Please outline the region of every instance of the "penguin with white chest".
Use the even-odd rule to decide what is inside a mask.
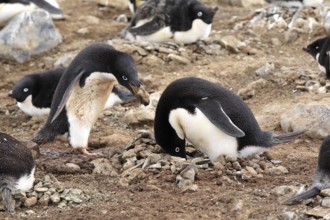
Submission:
[[[27,191],[32,188],[34,180],[35,164],[32,155],[31,151],[24,145],[20,142],[14,138],[4,133],[0,132],[0,189],[1,197],[5,204],[7,211],[13,212],[15,207],[11,205],[12,192],[16,190]]]
[[[316,40],[310,44],[305,48],[303,48],[303,50],[310,54],[318,63],[319,68],[322,72],[326,73],[326,77],[329,79],[330,79],[330,37],[324,37]]]
[[[148,0],[141,5],[137,10],[128,27],[122,31],[121,35],[122,37],[132,41],[140,41],[161,42],[172,41],[185,44],[193,43],[197,41],[206,39],[210,35],[213,18],[218,8],[216,7],[212,8],[208,7],[196,0]]]
[[[272,146],[278,144],[288,141],[303,132],[294,132],[276,136],[269,132],[265,132],[261,130],[253,114],[247,105],[243,102],[241,98],[229,90],[218,86],[208,81],[199,78],[187,77],[172,82],[165,90],[161,96],[157,106],[154,124],[155,139],[158,144],[171,155],[186,158],[185,148],[186,142],[191,143],[195,148],[208,156],[212,163],[216,162],[219,156],[226,155],[233,157],[244,157],[256,153],[262,153]]]
[[[56,1],[57,0],[0,0],[0,25],[4,24],[12,18],[17,15],[23,12],[27,11],[31,11],[40,8],[45,10],[49,12],[51,15],[53,19],[60,19],[64,18],[63,12]]]
[[[306,191],[293,196],[285,201],[284,204],[289,205],[293,205],[302,202],[302,201],[318,195],[321,191],[321,190],[325,189],[330,188],[330,136],[329,136],[325,138],[325,140],[321,143],[318,159],[318,163],[316,171],[313,179],[313,183],[311,187],[307,190]]]
[[[56,136],[62,135],[68,132],[70,140],[70,145],[74,148],[78,149],[84,154],[91,154],[87,151],[89,134],[98,117],[103,110],[109,96],[115,84],[118,83],[125,87],[138,97],[144,105],[149,103],[149,96],[142,86],[138,78],[136,67],[133,59],[130,55],[114,49],[112,46],[101,43],[95,43],[82,50],[73,60],[61,78],[55,91],[51,106],[51,110],[47,121],[45,125],[32,140],[39,144],[43,144],[54,140]]]
[[[38,73],[30,74],[23,77],[18,81],[8,95],[13,98],[17,101],[17,106],[26,114],[32,116],[37,116],[48,115],[50,111],[51,104],[55,90],[61,77],[67,68],[57,68],[55,69]],[[129,92],[121,89],[115,85],[105,105],[105,109],[111,108],[118,103],[125,103],[134,100],[136,97]]]

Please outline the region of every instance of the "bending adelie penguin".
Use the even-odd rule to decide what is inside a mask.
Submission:
[[[0,200],[1,202],[1,196],[4,201],[6,209],[11,212],[13,212],[15,207],[11,205],[12,192],[16,190],[27,191],[32,188],[34,180],[35,164],[32,155],[31,151],[24,145],[20,142],[14,138],[4,133],[0,132],[0,189],[1,195]]]
[[[311,187],[306,191],[298,194],[290,198],[284,202],[284,204],[289,205],[297,204],[298,203],[315,196],[317,195],[324,189],[330,188],[330,136],[327,136],[321,145],[320,148],[318,159],[318,163],[316,171],[313,179],[313,183]]]
[[[320,38],[316,40],[310,44],[305,48],[303,48],[303,50],[310,54],[318,63],[319,68],[322,72],[326,73],[326,76],[329,80],[330,78],[330,37],[327,36],[327,37]]]
[[[208,7],[196,0],[147,0],[138,8],[130,23],[130,25],[121,32],[121,37],[125,38],[131,41],[142,41],[161,42],[172,41],[187,44],[206,39],[210,35],[214,15],[218,9],[217,7],[212,8]]]
[[[56,1],[57,0],[0,0],[0,25],[1,25],[5,23],[15,16],[22,12],[34,10],[38,8],[44,9],[50,13],[53,19],[60,19],[64,18],[63,12]]]
[[[265,132],[261,130],[253,114],[247,105],[243,102],[241,98],[226,88],[220,87],[208,81],[199,78],[187,77],[172,82],[165,90],[161,96],[157,106],[154,124],[155,139],[158,144],[171,155],[186,158],[185,145],[187,141],[200,151],[208,156],[212,163],[216,162],[220,155],[227,155],[233,157],[245,157],[257,153],[262,153],[272,146],[289,140],[304,132],[296,132],[288,133],[276,136],[269,132]]]
[[[17,106],[26,114],[32,116],[37,116],[48,115],[50,111],[51,104],[56,87],[66,68],[57,68],[52,70],[31,74],[24,76],[18,81],[8,95],[13,98],[17,100]],[[136,98],[130,92],[123,90],[116,86],[115,85],[105,105],[105,109],[111,108],[118,103],[125,103],[133,100]]]
[[[136,67],[133,59],[130,55],[114,49],[112,46],[101,43],[95,43],[82,50],[73,60],[61,78],[57,87],[52,101],[50,114],[46,123],[42,129],[37,134],[33,140],[40,145],[54,140],[56,136],[62,135],[68,132],[70,139],[70,145],[74,148],[78,149],[84,154],[90,154],[87,149],[88,145],[88,140],[90,132],[99,115],[103,110],[110,93],[117,82],[125,87],[140,98],[143,104],[149,104],[149,96],[142,86],[138,78]]]

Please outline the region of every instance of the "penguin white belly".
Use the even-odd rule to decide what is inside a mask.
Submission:
[[[104,109],[108,109],[111,108],[118,103],[122,103],[122,101],[119,96],[114,93],[110,93],[109,97],[108,98],[104,107]]]
[[[252,146],[248,146],[246,147],[245,147],[241,150],[239,152],[239,157],[246,157],[257,154],[258,155],[263,153],[267,151],[268,149],[264,147]]]
[[[35,6],[31,4],[32,5],[25,5],[17,3],[15,4],[9,4],[4,3],[0,4],[0,25],[2,25],[4,24],[12,18],[20,13],[21,13],[25,11],[30,11],[35,9]]]
[[[19,180],[18,180],[16,185],[16,189],[23,191],[27,191],[32,188],[34,180],[35,180],[34,176],[35,168],[36,167],[34,167],[31,172],[30,175],[25,175],[19,178]]]
[[[317,60],[319,70],[323,73],[326,73],[326,70],[324,66],[320,65],[318,61],[320,53],[319,55],[319,52],[316,56],[316,62]]]
[[[200,19],[195,19],[192,24],[191,30],[179,32],[181,31],[179,31],[174,33],[174,40],[177,42],[186,44],[195,42],[198,40],[202,40],[206,39],[209,35],[211,31],[212,24],[208,24],[203,21]]]
[[[219,156],[226,155],[237,158],[238,143],[236,138],[226,134],[220,130],[212,123],[209,120],[200,110],[196,108],[196,113],[194,114],[189,113],[188,111],[182,108],[178,108],[171,111],[169,117],[169,121],[171,125],[176,132],[178,136],[182,139],[186,138],[188,142],[192,143],[194,147],[207,155],[210,159],[212,163],[216,162]]]
[[[115,77],[110,73],[106,73],[94,72],[86,79],[84,87],[82,87],[78,84],[75,86],[66,104],[67,115],[70,127],[69,126],[70,143],[73,148],[86,148],[88,144],[88,140],[90,132],[92,128],[98,117],[103,110],[110,94],[114,86],[117,81]]]
[[[32,116],[48,115],[50,111],[50,108],[39,108],[35,107],[32,103],[32,95],[30,95],[22,102],[17,102],[17,106],[26,114]]]
[[[148,35],[140,35],[136,36],[136,40],[141,41],[157,42],[158,43],[167,41],[171,41],[173,37],[173,33],[171,32],[170,27],[165,27],[152,34]]]

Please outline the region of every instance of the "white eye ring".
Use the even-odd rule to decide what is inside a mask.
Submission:
[[[24,92],[28,92],[30,90],[28,88],[24,88],[23,91]]]
[[[175,153],[176,151],[178,153],[180,150],[179,146],[178,148],[177,146],[175,149]]]
[[[127,81],[129,79],[127,77],[123,75],[122,78],[123,80]]]
[[[199,17],[200,17],[204,14],[202,12],[198,12],[197,15]]]
[[[319,49],[318,45],[316,48],[317,49]]]

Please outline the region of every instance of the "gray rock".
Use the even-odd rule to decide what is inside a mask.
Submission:
[[[118,175],[114,168],[112,166],[109,160],[104,158],[99,158],[92,161],[91,162],[94,166],[93,173],[97,174],[110,175],[112,176],[117,174]]]
[[[184,64],[186,65],[190,63],[191,61],[188,59],[179,55],[173,54],[172,53],[168,55],[168,58],[172,61],[177,62],[179,64]]]
[[[256,75],[259,76],[263,76],[271,74],[275,69],[274,63],[267,63],[261,67],[260,68],[256,70]]]
[[[65,165],[73,170],[77,171],[80,170],[80,166],[76,164],[72,163],[66,163]]]
[[[279,219],[281,220],[298,220],[299,218],[296,213],[288,211],[283,213],[279,216]]]
[[[325,189],[321,191],[320,194],[321,196],[326,197],[330,197],[330,189]]]
[[[305,212],[306,215],[315,217],[320,218],[322,218],[328,215],[329,215],[329,209],[327,208],[325,208],[318,206],[314,208],[306,211]]]
[[[132,109],[126,112],[123,118],[123,119],[127,124],[132,125],[142,124],[148,123],[152,123],[154,119],[154,111],[156,111],[152,108],[146,107],[141,105],[139,109]]]
[[[328,197],[324,197],[326,198],[322,199],[321,206],[324,207],[330,208],[330,198]]]
[[[298,104],[291,110],[282,114],[281,117],[281,126],[284,132],[293,131],[306,130],[306,134],[312,138],[317,138],[322,139],[330,134],[330,110],[327,106],[319,104]]]
[[[47,206],[50,200],[50,196],[45,194],[39,199],[38,203],[39,201],[39,204],[46,206]]]
[[[36,204],[38,200],[37,201],[37,197],[33,196],[34,197],[27,198],[24,203],[25,208],[26,207],[30,207]]]
[[[272,175],[280,175],[289,173],[289,172],[286,167],[282,166],[276,166],[278,167],[273,167],[265,170],[266,173]]]
[[[48,188],[46,187],[38,187],[40,188],[35,188],[36,193],[37,192],[41,192],[42,193],[48,191]]]
[[[39,54],[57,46],[62,40],[61,34],[57,31],[52,21],[52,19],[49,13],[43,10],[35,10],[26,12],[20,14],[15,17],[0,31],[0,58],[15,60],[19,62],[23,62],[28,59],[29,59],[31,55]]]
[[[277,196],[282,196],[296,193],[297,192],[297,188],[293,186],[279,186],[271,190],[271,193]]]
[[[58,58],[54,64],[54,67],[68,67],[72,60],[73,60],[74,57],[75,56],[66,54],[62,56],[59,59]]]
[[[54,193],[54,194],[50,196],[50,201],[53,203],[59,203],[61,199],[60,200],[60,196],[59,193]]]

